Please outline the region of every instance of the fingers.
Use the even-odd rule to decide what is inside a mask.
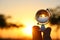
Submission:
[[[42,37],[41,32],[40,30],[39,32],[40,28],[39,26],[33,26],[32,30],[33,40],[42,40]]]

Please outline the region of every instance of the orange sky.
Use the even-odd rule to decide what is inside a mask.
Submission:
[[[58,5],[60,5],[60,0],[0,0],[0,13],[5,14],[5,15],[9,15],[12,16],[12,19],[9,20],[11,22],[11,20],[12,20],[12,22],[14,22],[14,23],[22,23],[25,24],[27,27],[28,28],[28,26],[31,28],[30,26],[32,26],[35,25],[37,23],[35,19],[35,15],[37,11],[41,9],[52,8]],[[4,29],[2,30],[0,29],[0,31],[1,33],[0,34],[2,34],[1,36],[5,37],[6,36],[7,38],[9,34],[9,37],[14,37],[15,36],[17,37],[17,34],[19,38],[21,36],[22,32],[18,32],[25,29],[22,29],[21,30],[16,28],[12,28],[12,29],[11,28],[7,30],[7,29]],[[56,33],[55,34],[52,34],[53,37],[55,37]],[[23,36],[21,37],[25,37],[26,35]],[[5,36],[2,35],[5,34]],[[10,34],[11,31],[12,33]],[[8,33],[8,35],[6,33]],[[14,33],[16,33],[16,35]],[[58,33],[59,34],[60,32]],[[11,34],[13,34],[11,35]],[[28,30],[28,29],[27,29]],[[13,31],[13,32],[12,32]],[[5,32],[5,33],[4,32]],[[17,32],[17,33],[16,32]],[[13,35],[13,36],[12,36]],[[59,37],[60,37],[60,36]]]

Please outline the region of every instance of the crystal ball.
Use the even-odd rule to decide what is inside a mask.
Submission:
[[[45,23],[49,20],[50,16],[50,13],[46,10],[40,10],[36,13],[36,17],[35,15],[37,21],[40,23]]]

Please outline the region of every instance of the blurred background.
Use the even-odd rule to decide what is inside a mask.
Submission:
[[[32,39],[32,27],[35,25],[37,25],[37,21],[35,19],[35,15],[38,10],[43,9],[48,9],[46,8],[50,9],[50,10],[52,14],[51,18],[50,19],[48,24],[46,24],[46,27],[51,27],[52,31],[51,30],[51,35],[52,39],[60,39],[60,0],[0,0],[0,39],[25,39],[23,40],[28,39]]]

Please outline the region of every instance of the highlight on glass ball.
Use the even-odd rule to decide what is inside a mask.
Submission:
[[[48,21],[50,17],[50,13],[46,10],[40,10],[36,13],[36,17],[35,15],[37,21],[40,23],[44,23],[48,22]]]

